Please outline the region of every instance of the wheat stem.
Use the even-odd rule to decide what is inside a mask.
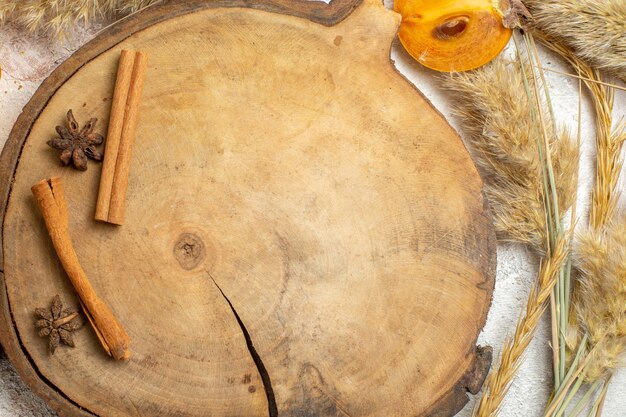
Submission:
[[[579,369],[579,363],[585,349],[588,338],[588,334],[585,334],[579,345],[579,346],[566,375],[565,374],[564,380],[570,383],[579,375],[574,373]],[[547,407],[551,407],[554,402],[566,389],[566,388],[563,384],[559,389],[554,391],[551,399]],[[547,408],[543,416],[547,417],[549,414],[548,412],[549,408]]]
[[[592,395],[597,389],[601,381],[596,381],[587,391],[584,395],[576,404],[574,408],[571,413],[571,417],[575,417],[579,415],[593,400]]]
[[[609,376],[608,380],[606,381],[605,382],[601,392],[593,408],[595,417],[599,417],[601,416],[605,401],[609,385],[612,378],[612,376]]]
[[[560,386],[560,375],[558,371],[560,367],[560,363],[559,346],[560,342],[558,336],[558,327],[555,296],[555,290],[550,295],[551,319],[551,333],[552,345],[553,367],[554,386],[556,387]]]
[[[577,79],[587,81],[585,82],[593,83],[605,86],[610,87],[617,90],[626,91],[626,87],[621,86],[616,84],[610,83],[605,82],[586,77],[565,72],[547,68],[544,68],[544,71],[552,72],[558,74]]]
[[[589,80],[602,81],[602,75],[598,70],[594,70],[575,56],[572,52],[544,34],[538,33],[539,38],[549,48],[565,58],[584,79],[586,86],[590,90],[596,116],[596,179],[592,194],[592,201],[590,217],[590,223],[592,227],[599,229],[612,219],[619,194],[616,188],[621,166],[620,155],[623,143],[626,135],[619,131],[612,132],[612,115],[614,95],[614,90],[606,88],[605,83],[595,83]]]
[[[582,385],[585,380],[580,375],[569,391],[568,389],[568,394],[565,399],[562,403],[558,408],[555,414],[555,417],[561,417],[566,410],[569,404],[572,400]]]
[[[541,135],[536,125],[538,118],[536,111],[540,110],[540,106],[537,110],[534,106],[530,105],[530,112],[533,123],[532,122],[532,127],[535,132],[535,136],[537,141],[537,149],[539,154],[544,194],[544,203],[546,206],[544,213],[547,219],[548,232],[547,235],[549,237],[548,250],[554,243],[554,236],[549,232],[554,229],[552,222],[552,211],[550,201],[547,197],[548,183],[548,176],[544,162],[545,158],[543,154],[543,147],[542,147],[539,139]],[[526,95],[530,104],[532,101],[531,97],[532,97],[530,86],[526,74],[526,68],[521,53],[521,49],[515,32],[513,38],[516,47],[518,59],[521,67],[523,85],[525,90]]]
[[[554,397],[547,410],[544,414],[544,417],[552,416],[568,393],[569,389],[574,382],[579,379],[579,377],[584,370],[586,366],[589,362],[591,358],[591,351],[576,369],[570,377],[566,377],[561,387],[557,393]],[[573,365],[570,370],[574,370]]]

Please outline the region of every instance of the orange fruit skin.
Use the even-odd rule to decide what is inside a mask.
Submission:
[[[406,50],[413,58],[426,67],[443,72],[459,72],[474,69],[488,63],[502,51],[510,39],[512,31],[503,26],[500,14],[494,9],[490,0],[396,0],[394,9],[403,16],[398,35],[399,39]],[[446,39],[438,34],[438,27],[447,22],[456,20],[454,18],[463,18],[467,23],[464,30],[457,35]]]

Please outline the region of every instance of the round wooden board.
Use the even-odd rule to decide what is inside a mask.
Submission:
[[[490,304],[495,274],[495,241],[478,174],[461,140],[438,112],[395,69],[388,55],[400,18],[376,1],[336,0],[330,5],[282,0],[205,2],[180,0],[150,8],[110,28],[71,57],[47,79],[20,116],[0,159],[2,233],[0,338],[9,357],[29,385],[63,416],[287,416],[452,416],[467,402],[467,391],[477,392],[490,365],[490,351],[474,346]],[[150,57],[129,183],[125,224],[121,227],[93,222],[100,169],[93,161],[85,174],[60,166],[58,155],[45,144],[71,107],[80,123],[97,116],[104,134],[119,54],[123,48],[145,50]],[[100,296],[108,303],[132,337],[132,359],[124,364],[108,359],[89,326],[77,333],[77,349],[60,348],[52,357],[34,327],[34,308],[48,305],[57,292],[67,304],[76,306],[76,298],[55,254],[29,188],[40,179],[61,175],[69,206],[70,229],[79,259]]]

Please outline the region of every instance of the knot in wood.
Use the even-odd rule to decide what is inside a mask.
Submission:
[[[192,233],[182,233],[174,247],[174,256],[182,268],[186,270],[191,270],[198,266],[205,256],[205,246],[200,237]]]

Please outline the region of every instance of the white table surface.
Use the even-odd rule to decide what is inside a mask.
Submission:
[[[11,129],[22,109],[48,74],[74,51],[91,38],[106,22],[102,22],[85,29],[79,29],[62,42],[46,35],[30,35],[10,25],[0,28],[0,64],[3,70],[0,80],[0,148],[4,145]],[[478,344],[491,345],[497,356],[506,336],[511,334],[535,276],[536,266],[533,259],[525,249],[515,245],[503,245],[498,246],[498,265],[496,287],[487,323],[479,338]],[[501,417],[525,417],[540,416],[549,395],[551,372],[548,322],[544,319],[503,407]],[[2,353],[0,357],[0,417],[49,417],[56,416],[21,380]],[[459,126],[451,115],[449,109],[450,97],[436,85],[439,75],[416,64],[396,41],[393,46],[391,57],[402,74],[417,86],[459,131]],[[557,118],[576,130],[578,81],[557,75],[548,74]],[[585,205],[592,176],[593,142],[593,116],[589,109],[589,102],[585,99],[584,106],[580,204]],[[626,371],[621,370],[613,381],[608,393],[603,417],[626,417]],[[554,55],[542,53],[544,65],[570,72]],[[618,92],[616,102],[617,113],[624,116],[626,107],[626,93]],[[469,417],[476,398],[471,398],[470,402],[458,416]]]

